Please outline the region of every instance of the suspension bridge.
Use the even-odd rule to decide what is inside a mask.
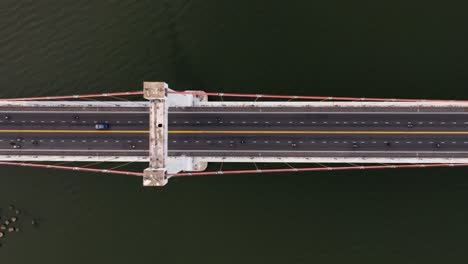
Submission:
[[[171,177],[255,173],[284,173],[288,172],[443,167],[468,166],[468,101],[458,100],[438,100],[281,95],[222,93],[198,91],[174,91],[164,82],[145,82],[141,91],[63,96],[16,98],[0,99],[0,165],[44,168],[117,174],[142,177],[144,186],[165,186]],[[209,162],[226,163],[231,162],[252,163],[256,169],[206,171]],[[125,166],[134,162],[149,163],[148,168],[143,171],[124,171]],[[256,163],[275,163],[283,166],[275,169],[260,169]],[[113,167],[104,169],[93,166],[102,163],[117,163]],[[145,100],[128,100],[141,95]],[[217,101],[210,101],[209,97],[218,97]],[[310,163],[310,167],[294,165]],[[74,167],[68,164],[83,164]]]

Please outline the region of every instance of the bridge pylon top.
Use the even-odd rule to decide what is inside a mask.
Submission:
[[[168,139],[168,106],[166,101],[166,97],[168,86],[165,82],[144,82],[144,97],[150,101],[149,118],[149,161],[150,159],[149,166],[144,172],[143,186],[163,186],[167,183],[166,170],[168,150],[167,137]]]
[[[144,98],[148,100],[158,100],[165,99],[167,95],[168,84],[164,82],[144,82],[143,89],[144,94]]]

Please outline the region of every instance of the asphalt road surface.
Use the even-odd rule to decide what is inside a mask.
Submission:
[[[330,111],[308,112],[304,109],[284,109],[276,111],[257,109],[257,111],[206,109],[202,112],[197,109],[186,108],[182,109],[171,109],[169,116],[169,147],[170,155],[234,156],[280,156],[387,157],[468,157],[468,112],[449,112],[443,111],[420,112],[410,111],[388,112],[351,112],[347,111],[339,112]],[[0,155],[20,154],[27,155],[135,155],[139,156],[148,154],[148,113],[140,110],[127,112],[95,111],[42,110],[38,111],[14,111],[10,110],[0,111]],[[96,130],[94,126],[98,123],[106,123],[110,125],[110,130]]]

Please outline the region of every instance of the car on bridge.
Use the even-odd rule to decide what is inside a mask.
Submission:
[[[108,130],[110,127],[110,125],[106,123],[99,123],[95,124],[95,129],[98,130]]]

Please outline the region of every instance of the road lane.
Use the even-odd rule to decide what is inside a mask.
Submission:
[[[456,112],[448,113],[438,112],[426,113],[416,112],[384,113],[374,112],[370,113],[296,112],[263,112],[208,112],[194,112],[190,108],[169,112],[169,155],[230,156],[234,155],[255,156],[361,156],[371,157],[384,156],[402,157],[406,156],[455,157],[468,157],[468,112]],[[0,113],[0,155],[8,155],[17,154],[28,155],[36,153],[46,155],[98,155],[112,153],[116,155],[148,155],[148,114],[140,111],[131,112],[53,111],[24,112],[16,111],[5,111]],[[109,131],[98,131],[93,128],[95,123],[107,123],[111,126]],[[21,148],[15,149],[16,144]]]

